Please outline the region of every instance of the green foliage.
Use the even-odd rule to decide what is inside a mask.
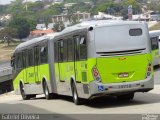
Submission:
[[[129,5],[132,5],[134,15],[135,14],[137,13],[141,10],[140,5],[136,0],[125,0],[120,4],[123,4],[121,5],[125,7],[123,8],[128,8]]]
[[[16,38],[17,36],[17,29],[13,28],[7,27],[6,28],[1,30],[0,34],[0,38],[3,39],[4,39],[4,37],[8,36],[9,37]]]
[[[14,0],[16,1],[12,1],[10,5],[2,6],[1,4],[0,9],[0,15],[4,13],[7,14],[12,14],[13,18],[9,25],[9,27],[17,28],[16,29],[18,33],[17,37],[21,38],[26,37],[29,33],[30,30],[34,30],[36,28],[36,24],[39,23],[45,23],[47,24],[52,21],[51,19],[52,15],[58,15],[64,13],[64,4],[57,4],[53,5],[49,4],[48,5],[45,3],[40,1],[38,2],[31,2],[23,3],[23,0]],[[68,14],[69,19],[72,24],[74,24],[78,22],[77,18],[72,14],[78,12],[76,11],[85,12],[89,12],[93,15],[97,14],[99,12],[104,12],[109,14],[118,15],[116,14],[121,15],[127,18],[127,10],[129,5],[133,5],[133,13],[137,13],[140,12],[140,6],[139,2],[143,1],[145,0],[124,0],[119,4],[115,3],[114,0],[64,0],[64,3],[78,3],[71,7],[66,10]],[[149,7],[154,9],[156,10],[160,10],[160,2],[151,2]],[[83,2],[90,2],[93,4],[86,4]],[[1,23],[4,27],[7,23]],[[26,29],[26,33],[25,34],[24,29]],[[60,24],[62,23],[57,23]]]
[[[12,1],[12,3],[8,6],[7,11],[7,13],[9,13],[13,15],[14,16],[20,13],[24,10],[23,8],[24,6],[22,4],[22,0],[14,0],[16,1]]]
[[[26,38],[30,33],[30,25],[28,21],[26,19],[22,18],[18,17],[20,18],[14,18],[10,21],[9,26],[11,28],[15,28],[17,31],[17,37],[21,39],[24,38]]]
[[[57,22],[54,26],[54,31],[55,29],[58,33],[59,32],[63,30],[65,28],[63,23],[61,22]]]
[[[151,0],[153,1],[150,1],[147,5],[149,10],[150,9],[154,11],[159,11],[160,13],[160,1],[159,0],[155,1]]]
[[[75,3],[86,2],[90,2],[90,0],[64,0],[65,3]]]
[[[89,4],[85,4],[84,2],[80,2],[76,4],[69,8],[68,11],[69,14],[72,14],[78,11],[83,12],[89,12],[92,8],[93,7]]]
[[[0,5],[0,15],[1,15],[5,14],[8,6],[6,5]]]
[[[100,4],[101,5],[97,6],[96,11],[105,12],[107,12],[107,9],[110,9],[114,7],[116,5],[112,2],[106,2],[108,3]]]

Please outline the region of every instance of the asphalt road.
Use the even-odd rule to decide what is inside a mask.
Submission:
[[[5,94],[0,96],[0,113],[9,114],[9,113],[20,114],[46,114],[44,115],[40,115],[40,120],[51,120],[49,119],[58,120],[64,120],[62,119],[69,120],[79,120],[83,119],[90,120],[111,120],[109,119],[116,120],[117,118],[120,120],[142,120],[142,118],[145,114],[149,115],[156,114],[160,114],[160,72],[160,68],[156,68],[155,73],[155,89],[147,93],[136,93],[133,101],[119,101],[115,98],[111,97],[108,97],[98,98],[87,102],[83,105],[77,106],[73,104],[72,99],[72,98],[64,96],[59,96],[58,98],[51,100],[45,100],[43,95],[37,96],[37,98],[35,99],[23,101],[19,95],[15,95],[14,93]],[[157,119],[154,120],[160,120],[160,115],[159,115]],[[0,119],[2,118],[0,115]],[[45,115],[48,114],[50,115]],[[158,116],[153,116],[156,117]]]

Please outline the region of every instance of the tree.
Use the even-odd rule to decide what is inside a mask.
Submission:
[[[160,1],[150,1],[147,5],[148,9],[155,11],[159,11],[160,13]]]
[[[140,4],[135,0],[125,0],[121,3],[122,5],[125,9],[128,9],[128,6],[131,5],[132,5],[133,10],[133,14],[139,13],[141,11],[140,6]]]
[[[2,14],[6,13],[7,7],[9,6],[5,5],[0,5],[0,15],[4,15]]]
[[[65,27],[63,23],[64,22],[57,22],[54,26],[54,30],[56,30],[58,32],[62,31]]]
[[[18,17],[20,18],[14,18],[10,21],[9,26],[11,28],[15,28],[17,31],[17,36],[19,39],[26,38],[30,33],[30,25],[28,21],[26,19],[22,18]]]
[[[5,27],[7,28],[2,29],[0,32],[0,39],[4,40],[1,42],[7,42],[9,47],[10,42],[13,41],[12,38],[16,38],[17,36],[17,29],[13,28]]]

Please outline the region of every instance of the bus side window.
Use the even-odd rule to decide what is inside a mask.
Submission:
[[[48,49],[47,44],[46,46],[42,46],[40,50],[40,60],[41,64],[49,62],[48,61]]]
[[[68,61],[74,61],[74,40],[71,38],[70,38],[66,41],[68,41]]]
[[[83,60],[87,59],[87,49],[86,38],[83,36],[81,36],[80,41],[80,59]]]
[[[58,60],[59,62],[63,62],[63,41],[61,40],[62,41],[58,41]]]
[[[35,47],[34,48],[34,65],[38,65],[39,63],[39,47],[37,46]]]
[[[22,67],[25,68],[27,67],[27,51],[25,49],[22,53]]]
[[[80,49],[79,46],[80,40],[80,36],[74,36],[75,44],[75,60],[79,60],[80,59],[80,55],[79,50]]]
[[[18,69],[22,68],[22,53],[16,53],[16,69]]]
[[[58,42],[56,42],[58,41],[54,42],[54,62],[58,62]]]
[[[67,60],[68,53],[67,52],[68,47],[67,46],[67,40],[65,40],[67,39],[63,40],[63,62],[66,62]]]
[[[33,53],[33,49],[29,49],[28,52],[28,66],[33,66],[34,64],[34,58],[33,60],[34,56]]]

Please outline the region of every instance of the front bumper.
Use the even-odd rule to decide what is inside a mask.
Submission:
[[[136,81],[132,82],[114,83],[106,84],[98,83],[94,81],[89,84],[89,91],[90,97],[94,96],[103,95],[109,95],[113,94],[115,95],[127,93],[132,92],[146,92],[154,88],[154,81],[153,77],[148,77],[147,79],[143,80]]]

